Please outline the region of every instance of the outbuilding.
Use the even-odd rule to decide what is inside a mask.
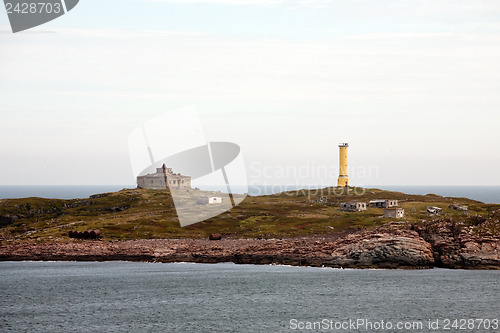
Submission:
[[[207,203],[212,204],[221,204],[222,202],[222,198],[220,197],[209,197],[209,202]]]
[[[426,210],[429,215],[441,215],[443,213],[442,208],[433,206],[428,206]]]
[[[385,208],[384,213],[384,217],[391,218],[403,218],[404,216],[404,209],[402,208],[398,208],[395,207],[391,208]]]
[[[347,211],[351,212],[362,211],[367,210],[367,205],[365,202],[361,202],[356,201],[352,202],[344,202],[340,204],[340,210],[343,211]]]
[[[398,206],[398,200],[382,199],[374,199],[369,202],[370,207],[381,208],[389,208]]]

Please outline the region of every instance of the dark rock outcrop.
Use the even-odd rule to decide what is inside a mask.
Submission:
[[[99,239],[101,236],[100,230],[87,230],[87,231],[80,232],[82,231],[70,231],[69,230],[68,235],[70,238],[85,239]]]
[[[222,239],[222,235],[219,233],[214,233],[209,235],[209,240],[220,240]]]
[[[11,215],[8,214],[4,215],[0,215],[0,227],[1,227],[12,224],[13,223],[17,221],[19,217],[16,215]]]

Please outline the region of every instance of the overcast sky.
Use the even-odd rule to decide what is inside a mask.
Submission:
[[[233,141],[241,146],[250,184],[336,184],[339,142],[350,142],[350,175],[352,185],[500,185],[500,1],[420,0],[290,1],[280,0],[214,0],[196,1],[82,0],[71,12],[51,22],[24,32],[12,34],[5,11],[0,9],[0,185],[68,184],[135,184],[135,177],[129,162],[128,137],[133,129],[150,118],[187,106],[196,106],[208,141]],[[302,170],[299,176],[291,170]]]

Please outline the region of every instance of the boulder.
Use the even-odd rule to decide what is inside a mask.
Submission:
[[[222,239],[222,235],[219,233],[214,233],[209,235],[209,240],[220,240]]]

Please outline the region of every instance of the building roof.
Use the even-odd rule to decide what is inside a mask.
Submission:
[[[156,168],[156,172],[151,174],[141,175],[136,178],[140,178],[144,177],[151,178],[164,178],[165,176],[165,172],[164,174],[163,170],[167,170],[166,174],[168,178],[176,177],[185,178],[190,178],[190,176],[186,176],[182,175],[179,173],[173,173],[171,168],[167,168],[164,163],[161,168]]]
[[[138,177],[138,178],[142,177],[153,178],[164,178],[165,175],[162,173],[153,173],[155,174],[150,174],[139,176]],[[184,178],[190,178],[190,176],[185,176],[178,174],[167,174],[167,178],[177,178],[175,177]]]

